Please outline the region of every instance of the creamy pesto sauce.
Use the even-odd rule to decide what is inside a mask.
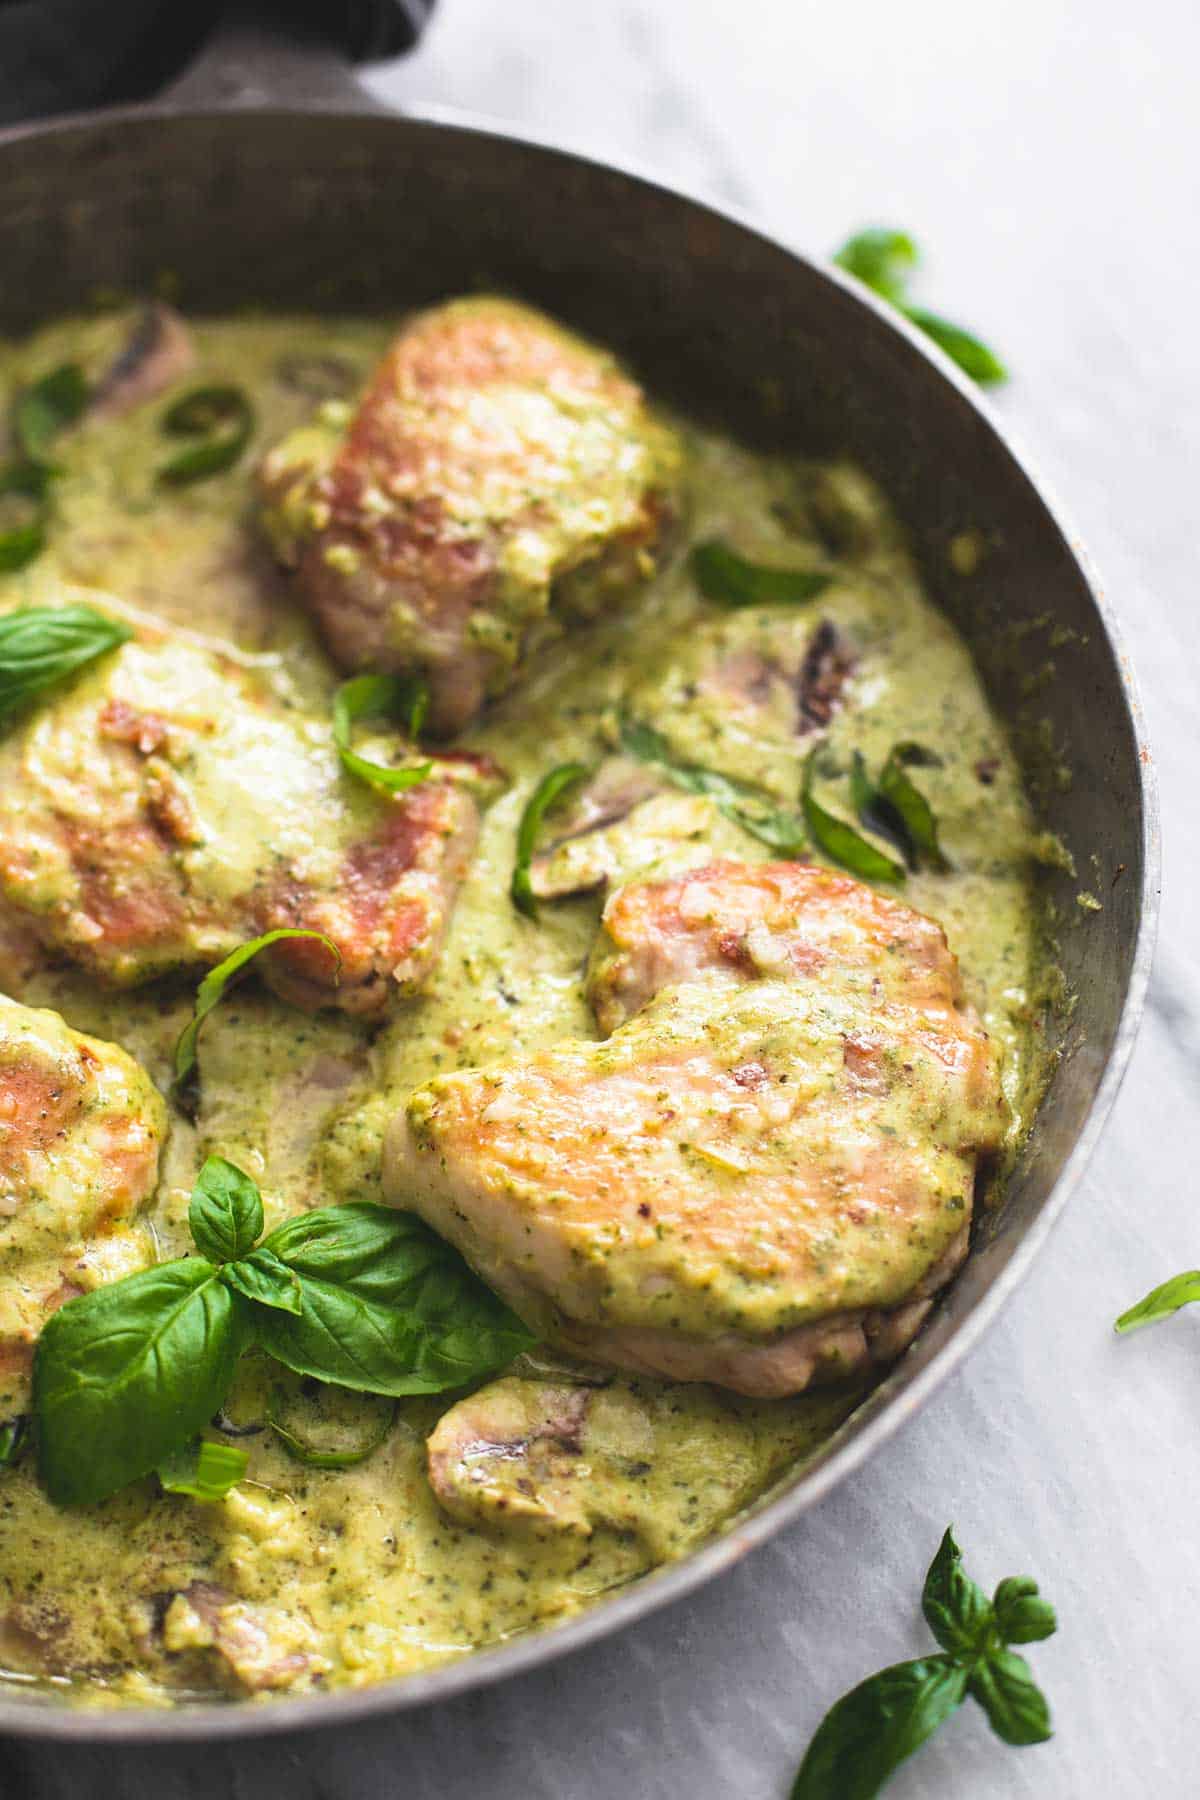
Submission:
[[[208,1021],[202,1042],[203,1106],[196,1126],[174,1119],[160,1194],[146,1224],[163,1258],[186,1249],[186,1199],[201,1158],[216,1151],[245,1167],[263,1187],[269,1225],[310,1205],[378,1195],[382,1127],[409,1090],[432,1074],[594,1033],[581,982],[600,907],[592,897],[546,904],[532,923],[507,901],[516,825],[531,788],[553,763],[608,753],[619,703],[665,732],[680,755],[762,783],[790,807],[797,803],[800,754],[791,717],[748,723],[703,687],[707,656],[786,649],[827,617],[854,639],[859,666],[828,743],[844,768],[855,747],[876,767],[897,739],[916,739],[942,753],[943,767],[920,770],[954,873],[911,877],[903,897],[943,922],[973,998],[1002,1051],[1015,1140],[1028,1121],[1041,1081],[1032,999],[1036,970],[1030,817],[1005,735],[989,711],[965,645],[925,598],[886,508],[848,471],[841,478],[854,513],[846,554],[834,559],[801,502],[795,469],[690,431],[690,538],[726,536],[747,556],[830,570],[834,583],[810,605],[725,614],[699,598],[678,552],[622,616],[562,637],[465,741],[501,762],[511,784],[490,809],[439,967],[425,995],[401,1005],[375,1036],[333,1014],[310,1019],[248,984]],[[612,1388],[647,1446],[609,1518],[588,1539],[491,1534],[452,1523],[437,1506],[425,1477],[424,1442],[444,1403],[406,1401],[395,1433],[370,1461],[340,1473],[301,1469],[265,1434],[247,1439],[251,1478],[217,1506],[157,1496],[147,1482],[86,1513],[57,1513],[23,1466],[0,1477],[0,1584],[15,1620],[0,1643],[0,1661],[16,1672],[78,1672],[80,1697],[101,1703],[155,1702],[213,1679],[183,1639],[165,1656],[150,1632],[156,1596],[203,1578],[269,1611],[280,1637],[323,1658],[328,1684],[358,1684],[417,1669],[569,1615],[706,1537],[841,1422],[856,1396],[843,1393],[761,1404],[703,1388],[621,1379]],[[162,491],[152,477],[165,452],[156,403],[111,424],[86,424],[62,442],[51,549],[26,571],[0,580],[0,606],[103,597],[254,659],[283,694],[321,710],[338,679],[252,524],[251,459],[311,415],[313,402],[274,377],[281,355],[338,355],[364,375],[389,339],[387,323],[248,317],[196,325],[201,362],[188,381],[237,381],[252,395],[259,417],[254,446],[237,470],[187,490]],[[21,1001],[58,1008],[71,1025],[125,1046],[166,1090],[172,1045],[190,1009],[190,982],[110,995],[69,971],[40,971],[26,944],[0,944],[0,985]],[[102,319],[58,325],[0,354],[1,385],[34,378],[70,356],[105,361],[117,327]],[[765,847],[713,812],[704,839],[671,852],[662,868],[719,854],[765,857]],[[249,1358],[230,1408],[237,1418],[261,1418],[270,1374]],[[0,1416],[21,1407],[21,1382],[11,1377]],[[827,800],[845,812],[845,786],[832,783]]]

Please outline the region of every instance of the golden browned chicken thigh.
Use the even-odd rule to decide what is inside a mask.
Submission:
[[[783,1395],[893,1357],[908,1343],[966,1250],[978,1156],[1001,1145],[1007,1117],[990,1042],[961,992],[956,964],[936,923],[854,881],[810,865],[724,863],[662,882],[631,882],[609,901],[588,984],[606,1038],[432,1080],[417,1090],[388,1132],[384,1185],[394,1203],[414,1207],[536,1326],[562,1345],[594,1360],[683,1380],[709,1380],[752,1395]]]
[[[321,422],[291,434],[266,457],[261,472],[266,528],[283,560],[292,565],[334,655],[347,667],[422,672],[430,686],[432,728],[451,734],[476,714],[488,694],[503,689],[554,600],[561,612],[585,617],[600,613],[653,572],[655,550],[675,509],[680,452],[673,435],[649,415],[641,391],[611,357],[530,308],[501,298],[457,300],[417,316],[397,337],[349,422]]]
[[[127,644],[34,714],[0,746],[0,901],[51,951],[78,963],[109,984],[132,985],[172,970],[214,964],[247,939],[278,926],[321,931],[342,953],[340,971],[325,946],[310,940],[280,942],[260,958],[264,977],[284,996],[303,1006],[333,1005],[354,1013],[376,1013],[393,994],[420,986],[435,960],[477,830],[477,806],[461,780],[432,778],[395,795],[382,794],[343,771],[327,723],[285,705],[248,671],[207,651],[171,642]],[[373,752],[381,760],[396,746],[384,739]]]

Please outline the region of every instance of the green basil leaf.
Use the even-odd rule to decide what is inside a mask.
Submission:
[[[623,717],[620,723],[620,743],[627,755],[656,766],[666,780],[685,791],[711,798],[723,814],[753,836],[789,858],[800,856],[808,843],[801,822],[794,814],[777,806],[769,794],[752,784],[704,767],[675,761],[667,739],[652,726]]]
[[[906,234],[890,228],[866,228],[849,238],[834,255],[834,263],[854,276],[882,297],[894,303],[901,299],[909,277],[919,264],[919,253],[913,240]]]
[[[816,759],[822,751],[818,744],[805,760],[801,792],[804,819],[814,843],[831,859],[862,880],[901,884],[906,878],[904,866],[888,857],[868,841],[852,826],[829,812],[815,798],[812,791]]]
[[[276,928],[242,944],[204,977],[198,988],[192,1017],[179,1036],[174,1050],[174,1078],[171,1090],[171,1099],[187,1117],[195,1117],[198,1099],[197,1039],[204,1021],[222,999],[231,980],[243,967],[263,950],[282,940],[313,939],[324,944],[335,960],[335,980],[342,961],[340,950],[328,937],[318,931],[298,928]]]
[[[187,485],[231,468],[239,460],[253,433],[256,418],[250,402],[241,388],[231,385],[212,385],[195,389],[174,401],[161,418],[161,429],[170,436],[201,437],[203,441],[185,450],[158,468],[157,481],[170,486]]]
[[[248,1299],[259,1305],[296,1315],[302,1311],[303,1305],[300,1278],[270,1250],[263,1246],[240,1260],[228,1263],[222,1270],[223,1279]]]
[[[6,1469],[14,1465],[20,1458],[28,1442],[29,1414],[18,1414],[0,1423],[0,1470]]]
[[[127,627],[85,606],[22,608],[0,618],[0,721],[8,719],[32,698],[128,640],[132,634]]]
[[[1034,1681],[1028,1663],[1016,1651],[995,1651],[975,1667],[970,1674],[969,1691],[984,1709],[994,1731],[1006,1743],[1017,1746],[1033,1745],[1048,1740],[1052,1735],[1048,1703]]]
[[[712,540],[693,546],[689,558],[689,568],[704,597],[731,607],[781,603],[794,604],[811,601],[829,585],[830,576],[822,572],[781,568],[747,561],[721,541]]]
[[[1008,381],[1008,370],[992,350],[974,335],[940,316],[923,308],[905,305],[902,309],[909,320],[934,342],[970,377],[981,385],[996,385]]]
[[[1037,1582],[1028,1577],[1013,1577],[1000,1582],[995,1592],[993,1606],[997,1631],[1006,1644],[1035,1642],[1052,1636],[1058,1627],[1054,1608],[1040,1595]]]
[[[89,397],[89,388],[80,364],[69,362],[55,369],[23,391],[16,401],[13,418],[14,435],[26,456],[33,460],[41,459],[58,433],[78,419],[86,408]]]
[[[915,853],[911,838],[901,817],[871,779],[865,761],[858,750],[853,753],[850,780],[851,800],[860,822],[870,830],[894,844],[910,867],[915,867]]]
[[[427,684],[398,676],[368,674],[350,678],[337,689],[332,706],[333,736],[343,765],[349,772],[375,788],[388,792],[402,791],[428,779],[435,766],[431,760],[394,766],[375,763],[355,753],[350,744],[354,721],[364,717],[381,715],[403,722],[410,737],[416,740],[430,705]]]
[[[356,1466],[369,1458],[390,1437],[398,1416],[398,1405],[394,1400],[382,1406],[377,1419],[353,1447],[338,1448],[323,1447],[310,1436],[304,1435],[291,1424],[285,1423],[282,1414],[287,1400],[281,1389],[275,1388],[267,1415],[268,1421],[289,1456],[302,1465],[320,1469],[343,1469]]]
[[[961,1552],[948,1527],[927,1573],[922,1594],[922,1611],[931,1631],[943,1649],[956,1653],[974,1653],[984,1647],[993,1624],[993,1609],[984,1592],[963,1570]]]
[[[531,884],[530,873],[532,859],[543,820],[565,792],[579,784],[589,773],[587,766],[576,761],[556,766],[540,780],[526,804],[521,816],[517,834],[515,860],[510,886],[510,896],[515,907],[529,918],[537,917],[537,902]]]
[[[210,1156],[200,1170],[190,1199],[189,1224],[193,1238],[201,1254],[218,1263],[231,1262],[249,1252],[262,1232],[264,1223],[263,1205],[257,1186],[251,1178],[233,1164],[218,1156]]]
[[[288,1221],[269,1235],[263,1244],[300,1277],[303,1310],[295,1318],[279,1311],[264,1312],[257,1320],[258,1341],[267,1352],[294,1371],[356,1390],[399,1396],[461,1386],[502,1367],[535,1341],[519,1319],[477,1279],[454,1250],[413,1216],[365,1202],[317,1210]]]
[[[916,743],[904,742],[894,745],[879,776],[878,790],[881,798],[899,820],[911,846],[911,867],[923,861],[938,872],[948,872],[951,866],[940,847],[937,824],[929,803],[908,777],[906,769],[913,766],[939,766],[940,759]]]
[[[183,1495],[207,1502],[219,1501],[244,1477],[248,1463],[247,1453],[232,1446],[198,1438],[165,1457],[157,1471],[164,1492]]]
[[[32,1402],[37,1425],[39,1472],[51,1499],[62,1506],[99,1502],[157,1467],[171,1452],[197,1434],[223,1404],[247,1336],[245,1313],[210,1261],[194,1258],[159,1265],[65,1303],[44,1325],[35,1351]]]
[[[1186,1305],[1200,1300],[1200,1269],[1179,1274],[1152,1290],[1137,1304],[1123,1313],[1115,1322],[1115,1329],[1121,1334],[1169,1317]]]
[[[872,1800],[893,1772],[961,1705],[967,1690],[968,1672],[947,1656],[935,1656],[895,1665],[867,1679],[835,1704],[817,1730],[791,1791],[791,1800]]]

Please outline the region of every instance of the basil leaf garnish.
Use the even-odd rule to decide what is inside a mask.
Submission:
[[[267,1413],[268,1422],[289,1456],[302,1465],[319,1469],[343,1469],[357,1466],[377,1451],[392,1433],[398,1416],[398,1407],[395,1401],[383,1408],[377,1422],[355,1447],[342,1449],[324,1448],[283,1422],[281,1416],[284,1400],[281,1389],[273,1390],[271,1405]]]
[[[922,1594],[922,1612],[930,1629],[943,1650],[972,1652],[982,1644],[992,1623],[992,1607],[984,1591],[964,1573],[961,1554],[951,1530],[947,1529],[926,1577]]]
[[[0,617],[0,721],[6,720],[37,695],[130,639],[129,628],[83,605],[63,607],[25,607]]]
[[[1052,1735],[1048,1704],[1034,1681],[1028,1663],[1016,1652],[1005,1649],[995,1651],[979,1663],[970,1675],[970,1694],[983,1706],[993,1730],[1005,1742],[1018,1747],[1047,1741]]]
[[[866,1680],[834,1705],[817,1730],[791,1791],[791,1800],[872,1800],[889,1777],[960,1706],[967,1692],[968,1672],[946,1656],[934,1656],[889,1667]]]
[[[948,872],[951,866],[940,848],[937,823],[927,800],[912,782],[906,772],[909,767],[940,767],[940,757],[916,743],[905,741],[893,746],[879,776],[879,795],[900,821],[911,847],[912,867],[923,861],[939,872]]]
[[[1141,1301],[1118,1317],[1114,1327],[1120,1334],[1169,1317],[1186,1305],[1200,1300],[1200,1269],[1179,1274],[1150,1291]]]
[[[394,766],[375,763],[355,752],[351,746],[352,725],[362,717],[382,715],[402,722],[412,740],[417,738],[428,710],[429,694],[426,684],[399,676],[368,674],[347,679],[335,693],[332,712],[333,736],[342,763],[347,771],[374,787],[387,792],[399,792],[426,780],[435,768],[431,760]]]
[[[802,822],[793,814],[778,807],[767,792],[753,784],[699,765],[675,761],[667,739],[652,726],[623,717],[620,723],[620,742],[625,753],[638,760],[653,764],[669,782],[683,790],[711,798],[723,814],[753,836],[789,858],[800,856],[807,844]]]
[[[198,1433],[225,1400],[245,1338],[244,1304],[234,1296],[207,1259],[191,1258],[162,1264],[67,1302],[45,1323],[36,1346],[32,1397],[38,1424],[38,1471],[50,1497],[60,1505],[93,1504],[153,1470],[181,1443]]]
[[[967,1576],[951,1529],[947,1529],[927,1574],[922,1595],[923,1612],[944,1652],[890,1667],[862,1683],[834,1705],[818,1728],[793,1786],[791,1800],[872,1800],[893,1773],[970,1694],[984,1709],[996,1734],[1012,1745],[1029,1745],[1050,1737],[1049,1709],[1026,1662],[1007,1646],[1052,1634],[1056,1617],[1030,1578],[1016,1577],[1000,1582],[993,1601]]]
[[[515,861],[510,886],[510,896],[515,907],[529,918],[537,917],[537,903],[531,883],[531,863],[543,820],[565,792],[579,784],[588,774],[587,766],[575,761],[556,766],[540,780],[524,807],[517,832]]]
[[[703,596],[731,608],[781,603],[796,604],[810,601],[828,586],[831,578],[825,572],[789,569],[750,562],[719,540],[710,540],[693,547],[689,557],[689,568]]]
[[[12,1466],[18,1461],[28,1443],[29,1414],[18,1414],[0,1423],[0,1471]]]
[[[295,928],[276,928],[242,944],[206,975],[198,986],[193,1014],[177,1040],[174,1053],[174,1077],[171,1089],[171,1099],[187,1117],[195,1118],[198,1104],[197,1044],[199,1032],[205,1020],[222,999],[232,978],[261,951],[282,940],[313,939],[323,943],[335,960],[335,980],[342,960],[339,948],[324,934],[314,930]]]
[[[168,435],[204,439],[158,467],[157,481],[170,486],[188,485],[231,468],[239,460],[253,433],[256,418],[250,401],[240,387],[219,384],[197,388],[175,400],[162,416],[159,427]]]
[[[504,1365],[535,1341],[520,1320],[476,1278],[448,1246],[413,1216],[363,1202],[315,1211],[288,1221],[269,1235],[263,1244],[300,1277],[302,1309],[295,1317],[275,1310],[257,1317],[258,1341],[269,1354],[298,1373],[361,1391],[400,1396],[462,1385]]]
[[[814,842],[829,858],[863,880],[899,884],[906,879],[904,866],[888,857],[868,841],[851,825],[832,814],[817,801],[812,791],[817,759],[822,750],[820,744],[806,757],[801,789],[802,807],[806,824]]]
[[[78,419],[86,408],[90,391],[81,366],[72,361],[58,367],[21,392],[16,401],[13,414],[13,433],[25,456],[34,461],[42,459],[57,434]]]
[[[219,1156],[210,1156],[200,1170],[189,1203],[189,1227],[200,1253],[215,1262],[228,1262],[249,1252],[262,1233],[264,1222],[263,1206],[257,1185],[243,1171]]]
[[[170,1453],[159,1466],[157,1473],[164,1492],[183,1495],[207,1502],[219,1501],[245,1476],[249,1458],[245,1451],[206,1439],[198,1439]]]
[[[301,1283],[295,1272],[287,1268],[265,1244],[222,1270],[223,1279],[247,1298],[260,1305],[292,1314],[299,1314],[303,1307]]]
[[[993,351],[974,335],[937,314],[910,303],[907,297],[908,279],[921,261],[916,245],[908,235],[888,228],[869,228],[849,238],[835,254],[833,261],[893,305],[948,355],[969,376],[982,385],[1002,383],[1008,379],[1008,371]]]

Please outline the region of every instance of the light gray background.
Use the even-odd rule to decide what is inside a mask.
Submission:
[[[0,1795],[98,1800],[399,1800],[783,1800],[791,1773],[826,1706],[869,1670],[927,1647],[916,1601],[924,1567],[950,1519],[980,1580],[1030,1571],[1060,1608],[1060,1636],[1030,1653],[1055,1709],[1055,1741],[1020,1753],[1000,1747],[977,1716],[963,1714],[888,1787],[888,1800],[1181,1797],[1200,1794],[1200,1315],[1118,1343],[1111,1318],[1167,1273],[1199,1264],[1200,982],[1192,939],[1199,871],[1196,713],[1200,435],[1200,131],[1196,82],[1200,18],[1192,0],[1018,0],[982,7],[965,0],[444,0],[419,55],[369,82],[394,102],[468,108],[620,160],[757,215],[773,233],[819,254],[868,221],[902,224],[928,249],[927,300],[995,340],[1016,375],[997,405],[1057,489],[1108,580],[1142,681],[1165,804],[1166,896],[1156,979],[1135,1062],[1099,1156],[1033,1277],[980,1351],[905,1434],[829,1501],[723,1581],[633,1630],[543,1672],[414,1718],[244,1747],[139,1754],[0,1746]]]

